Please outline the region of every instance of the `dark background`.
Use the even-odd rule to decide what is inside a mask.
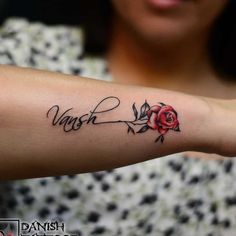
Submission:
[[[6,18],[13,17],[23,17],[28,19],[32,21],[40,21],[50,25],[56,24],[60,24],[77,25],[80,21],[78,11],[79,4],[78,4],[80,0],[0,0],[0,23],[2,24]]]

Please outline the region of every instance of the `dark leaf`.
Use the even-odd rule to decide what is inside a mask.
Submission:
[[[172,130],[179,132],[181,131],[179,127],[179,126],[174,129]]]
[[[166,106],[167,105],[161,102],[158,103],[162,105],[162,106]]]
[[[164,141],[164,136],[162,134],[161,139],[162,144]]]
[[[129,126],[127,132],[128,133],[131,131]]]
[[[156,142],[158,142],[160,140],[161,136],[161,135],[157,137],[155,141]]]
[[[134,103],[132,107],[134,113],[135,119],[136,121],[138,117],[138,112],[136,108],[135,103]]]
[[[164,136],[162,135],[160,135],[160,137],[159,135],[155,141],[156,142],[158,142],[160,140],[163,144],[164,140]]]
[[[141,121],[148,120],[148,116],[146,115],[140,119]]]
[[[141,113],[139,119],[140,120],[146,116],[146,113]]]
[[[132,132],[134,134],[135,134],[134,129],[129,126],[128,129],[127,133]]]
[[[147,112],[150,108],[149,104],[148,104],[146,100],[145,103],[141,106],[140,111],[140,115],[139,119],[143,118],[144,117],[145,117]]]
[[[141,133],[146,132],[149,128],[149,126],[147,125],[143,126],[137,133]]]

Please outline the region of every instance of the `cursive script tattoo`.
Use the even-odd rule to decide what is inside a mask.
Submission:
[[[61,111],[59,105],[53,105],[47,112],[46,116],[49,118],[52,116],[52,126],[62,126],[64,131],[65,132],[76,131],[82,128],[86,124],[100,125],[104,124],[121,123],[125,124],[127,128],[127,133],[137,134],[141,134],[149,130],[157,131],[158,135],[154,142],[160,141],[162,144],[164,141],[164,135],[170,130],[180,132],[178,117],[177,113],[172,106],[160,102],[156,105],[150,106],[145,99],[145,101],[138,111],[136,107],[135,103],[133,103],[132,108],[134,115],[134,120],[117,120],[99,121],[104,113],[107,113],[112,111],[119,107],[121,102],[119,98],[114,96],[109,96],[101,100],[92,110],[87,113],[80,116],[73,116],[70,114],[74,108],[70,108],[62,112]],[[104,107],[108,101],[113,106],[106,108]]]

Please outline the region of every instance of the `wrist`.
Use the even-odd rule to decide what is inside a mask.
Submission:
[[[193,151],[209,153],[216,153],[219,145],[219,140],[216,136],[216,119],[219,114],[216,104],[215,99],[210,98],[206,97],[196,96],[191,96],[190,103],[185,106],[184,114],[185,112],[186,114],[183,121],[186,128],[186,135],[188,135],[187,140],[190,139],[186,148],[186,151]]]
[[[200,150],[201,152],[212,153],[218,153],[217,148],[218,150],[219,144],[219,138],[218,140],[219,135],[219,131],[217,128],[217,120],[219,115],[216,103],[216,99],[207,97],[199,97],[201,96],[197,97],[201,100],[202,104],[202,112],[203,110],[201,123],[199,125],[200,130],[201,134],[200,137],[201,139],[200,144],[201,142]]]
[[[234,108],[236,103],[235,104],[235,100],[223,100],[219,99],[207,98],[208,103],[210,108],[210,114],[209,114],[211,121],[211,138],[213,146],[212,145],[213,149],[212,152],[219,154],[223,156],[235,156],[235,149],[236,131],[235,132],[236,125],[236,112]]]
[[[201,127],[201,136],[203,141],[201,151],[210,153],[214,153],[219,154],[225,156],[230,156],[234,154],[234,145],[235,147],[234,141],[236,137],[234,130],[234,126],[233,121],[236,117],[232,110],[233,101],[204,97],[199,98],[206,104],[204,115],[203,123]]]

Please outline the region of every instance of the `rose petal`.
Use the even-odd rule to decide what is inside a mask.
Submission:
[[[155,105],[151,107],[150,110],[152,110],[154,112],[158,113],[161,109],[161,107],[157,105]]]
[[[147,113],[148,118],[150,118],[150,117],[153,112],[152,110],[148,110]]]
[[[163,126],[170,128],[172,128],[176,126],[176,122],[177,120],[175,114],[171,112],[170,113],[169,111],[167,116],[166,113],[161,113],[161,110],[160,112],[161,114],[159,116],[159,122],[161,125],[161,126],[165,127]],[[171,120],[169,123],[167,120],[169,115],[170,117],[171,115]]]
[[[177,112],[173,109],[174,108],[168,105],[161,107],[161,111],[159,112],[173,112],[177,118]]]
[[[158,128],[157,121],[156,123],[157,114],[153,112],[147,123],[147,124],[150,128],[154,129],[154,130]]]

